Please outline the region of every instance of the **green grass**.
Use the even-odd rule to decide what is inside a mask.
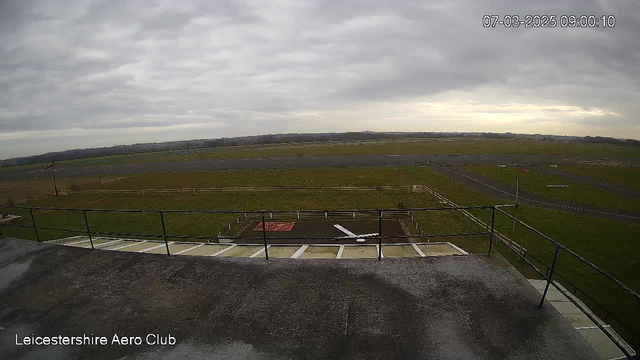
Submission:
[[[322,193],[238,193],[172,196],[109,196],[96,203],[102,197],[73,195],[56,198],[52,197],[31,202],[27,205],[50,207],[90,208],[116,209],[118,208],[143,209],[249,210],[272,209],[281,210],[395,208],[403,198],[406,205],[419,206],[433,206],[434,200],[421,194],[404,194],[384,192],[376,192],[355,194],[343,192],[324,192]],[[88,217],[94,231],[107,232],[128,232],[161,234],[159,214],[130,214],[98,213],[91,212]],[[168,232],[172,234],[184,234],[206,236],[213,236],[238,215],[186,215],[166,214]],[[38,226],[65,228],[85,231],[82,217],[73,212],[56,212],[44,214],[36,213],[36,219]],[[27,229],[18,230],[8,228],[3,231],[6,235],[34,239],[34,231]],[[59,237],[59,232],[44,232],[40,238],[47,240]],[[26,225],[30,224],[27,212],[21,211],[25,218],[20,222]]]
[[[262,145],[254,145],[182,151],[166,151],[151,153],[130,154],[62,161],[58,163],[62,165],[105,165],[126,164],[142,162],[182,161],[209,159],[264,157],[283,156],[307,156],[368,154],[437,154],[441,155],[464,154],[474,155],[481,154],[515,154],[623,158],[640,158],[640,149],[606,144],[575,143],[569,142],[534,140],[457,139],[456,139],[428,139],[386,140],[339,143],[334,142],[320,143],[301,143]],[[46,164],[28,164],[21,167],[37,168]],[[14,169],[18,167],[0,168],[0,172]]]
[[[567,166],[563,166],[557,170],[559,170],[587,176],[592,178],[595,180],[601,180],[625,186],[631,189],[640,190],[640,167],[622,167],[606,166],[584,165],[569,165]]]
[[[284,210],[315,209],[394,208],[402,199],[407,207],[440,206],[429,193],[353,192],[277,192],[259,192],[255,193],[219,193],[202,195],[116,196],[78,196],[50,197],[27,203],[35,206],[97,208],[185,209],[255,210],[262,209],[280,209]],[[157,176],[133,176],[107,186],[170,187],[178,181],[201,186],[218,186],[222,184],[247,185],[332,185],[426,184],[461,205],[479,205],[503,203],[503,201],[475,192],[428,167],[414,167],[398,168],[379,168],[264,170],[215,172],[201,174],[169,174]],[[640,291],[640,278],[636,277],[640,256],[640,249],[637,245],[637,235],[640,231],[640,225],[523,206],[518,211],[518,217],[572,249],[636,290]],[[636,311],[640,305],[632,301],[596,272],[563,254],[558,265],[558,272],[602,304],[619,318],[627,319],[640,334],[640,314]],[[117,214],[89,213],[89,220],[94,231],[161,233],[159,214]],[[231,215],[182,215],[168,214],[166,218],[168,233],[213,236],[235,217]],[[554,249],[546,240],[520,226],[512,233],[512,221],[501,215],[496,217],[496,228],[528,249],[528,253],[550,265]],[[421,226],[427,234],[478,231],[477,227],[454,212],[437,212],[415,215]],[[36,212],[36,220],[39,226],[61,227],[85,231],[82,213]],[[486,237],[465,238],[451,241],[471,252],[486,252]],[[12,236],[34,239],[33,231],[29,229],[12,229],[4,227],[3,234]],[[497,249],[524,273],[531,276],[531,271],[498,244]],[[42,239],[50,239],[70,235],[58,232],[42,230]],[[490,211],[475,210],[476,214],[486,221],[490,219]],[[19,222],[26,225],[31,223],[28,217]],[[434,239],[432,241],[445,241],[449,239]]]
[[[220,171],[133,175],[123,179],[101,185],[100,189],[138,189],[161,188],[192,188],[248,186],[284,186],[307,187],[330,186],[371,186],[394,185],[411,185],[420,184],[428,178],[430,170],[424,167],[416,166],[409,167],[365,167],[343,168],[313,168],[279,169],[228,170]]]
[[[520,167],[512,167],[500,168],[496,166],[486,165],[471,165],[469,166],[464,166],[465,169],[490,177],[509,185],[515,186],[516,181],[516,177],[519,177],[520,189],[531,193],[549,198],[599,206],[626,210],[640,212],[640,201],[635,198],[629,197],[581,183],[572,180],[567,178],[550,174],[543,172],[532,170],[527,173],[521,173]],[[547,188],[547,184],[569,184],[568,188]]]

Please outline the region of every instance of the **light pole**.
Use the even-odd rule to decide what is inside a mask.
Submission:
[[[55,174],[55,161],[51,161],[49,165],[46,166],[44,170],[46,171],[47,170],[50,168],[52,168],[52,172],[54,187],[55,195],[58,196],[58,192]]]

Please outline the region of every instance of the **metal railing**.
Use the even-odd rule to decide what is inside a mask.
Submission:
[[[559,276],[556,272],[559,256],[562,252],[569,255],[574,259],[594,270],[601,275],[618,288],[623,290],[638,302],[638,307],[640,310],[640,295],[628,286],[617,279],[607,272],[567,247],[500,208],[495,208],[496,211],[523,226],[541,237],[554,246],[554,252],[551,264],[547,265],[543,262],[530,254],[519,252],[505,244],[515,255],[519,257],[526,263],[539,275],[547,281],[538,307],[542,308],[550,286],[555,288],[590,319],[623,353],[628,359],[633,359],[634,355],[627,349],[626,344],[621,343],[611,332],[606,330],[606,326],[601,323],[589,310],[585,305],[575,299],[560,283],[566,283],[574,287],[574,296],[579,289],[573,285],[565,278]],[[609,317],[614,318],[619,325],[621,325],[630,336],[628,336],[629,345],[635,350],[637,355],[640,337],[636,332],[606,310],[605,320]],[[583,291],[582,292],[589,300],[603,309],[605,309]],[[533,263],[531,259],[542,265],[547,269],[544,272]],[[554,281],[554,276],[559,278],[559,281]]]
[[[401,235],[383,235],[383,220],[390,216],[395,217],[399,214],[422,211],[442,211],[490,209],[494,218],[496,208],[514,206],[512,205],[484,205],[482,206],[467,206],[455,208],[448,207],[440,208],[381,209],[309,210],[300,211],[278,210],[255,210],[247,211],[227,210],[165,210],[143,209],[110,209],[27,207],[17,206],[0,208],[10,209],[23,209],[29,211],[31,225],[25,225],[8,223],[1,226],[25,228],[33,229],[37,241],[41,241],[39,230],[44,230],[84,234],[88,235],[91,249],[96,249],[93,240],[94,236],[120,236],[156,238],[162,238],[166,244],[167,255],[171,255],[169,247],[169,239],[190,239],[211,240],[213,236],[187,235],[174,235],[168,234],[166,229],[165,214],[241,214],[246,217],[259,218],[263,224],[262,235],[265,251],[265,258],[269,260],[268,251],[268,240],[336,240],[336,236],[302,237],[276,237],[267,235],[266,220],[278,215],[304,214],[309,215],[315,214],[326,219],[331,213],[332,217],[343,215],[358,217],[353,214],[360,214],[378,221],[378,235],[369,238],[378,238],[378,260],[382,260],[382,248],[383,240],[400,239],[428,239],[438,237],[460,237],[489,235],[489,253],[491,250],[493,239],[492,231],[469,232],[442,234]],[[116,213],[158,213],[163,234],[110,232],[100,232],[92,231],[87,216],[87,212]],[[37,226],[33,210],[48,211],[58,211],[81,212],[84,220],[85,230],[67,229],[53,227]],[[233,240],[255,240],[255,237],[234,237]]]
[[[503,210],[517,205],[512,205],[454,206],[449,200],[448,207],[398,209],[360,209],[338,210],[304,210],[305,214],[323,214],[319,216],[327,217],[329,213],[342,214],[361,213],[378,220],[378,235],[371,238],[378,239],[378,260],[382,260],[382,252],[383,240],[400,239],[426,239],[440,237],[488,236],[488,255],[493,251],[493,239],[498,237],[505,246],[535,270],[534,271],[547,281],[538,308],[542,307],[550,286],[553,286],[588,317],[629,359],[633,358],[627,348],[600,323],[597,318],[586,309],[584,305],[577,301],[561,286],[554,282],[560,252],[568,254],[605,277],[610,282],[630,295],[636,300],[640,301],[639,294],[604,270],[545,234],[520,220]],[[39,230],[46,230],[85,234],[89,237],[91,248],[95,249],[93,237],[97,235],[147,237],[164,239],[167,255],[170,256],[169,239],[211,239],[213,236],[183,235],[171,235],[167,233],[164,214],[243,214],[252,214],[254,218],[260,218],[262,225],[262,240],[264,247],[265,260],[269,260],[269,240],[335,240],[336,236],[328,237],[276,237],[267,235],[266,221],[275,215],[283,215],[302,212],[293,212],[289,210],[254,210],[250,211],[220,210],[164,210],[142,209],[91,209],[69,208],[29,207],[14,206],[1,208],[21,209],[28,210],[31,225],[5,223],[0,226],[28,228],[33,229],[36,239],[41,242]],[[386,214],[427,211],[457,211],[469,214],[469,210],[491,210],[491,223],[481,224],[486,231],[446,234],[404,235],[385,235],[383,224]],[[87,212],[118,213],[157,213],[163,234],[143,234],[112,232],[92,232],[87,216]],[[505,216],[537,234],[555,247],[552,263],[548,266],[530,254],[514,242],[498,233],[495,228],[496,212]],[[33,210],[82,212],[86,230],[80,230],[38,226]],[[609,313],[616,321],[624,326],[632,335],[630,339],[631,346],[637,348],[638,335],[626,325]],[[530,260],[534,260],[546,268],[545,272],[541,270]],[[243,237],[235,237],[234,240],[241,240]],[[253,241],[257,237],[251,237]],[[578,288],[574,286],[576,293]]]

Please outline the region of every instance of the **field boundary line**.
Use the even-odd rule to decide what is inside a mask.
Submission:
[[[415,190],[416,185],[383,185],[379,186],[330,186],[308,187],[282,186],[253,186],[231,187],[190,188],[171,188],[149,189],[97,189],[75,190],[69,190],[63,195],[84,194],[98,194],[102,195],[106,194],[127,195],[164,195],[180,193],[190,193],[194,194],[208,192],[260,192],[283,191],[318,191],[320,192],[327,191],[404,191],[411,192]]]

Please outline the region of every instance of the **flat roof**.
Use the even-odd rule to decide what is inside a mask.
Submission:
[[[43,357],[65,359],[96,358],[161,359],[184,358],[274,359],[287,358],[473,359],[477,358],[558,359],[598,359],[597,354],[552,305],[537,309],[540,294],[499,255],[476,255],[374,260],[336,260],[254,259],[193,257],[92,250],[3,238],[0,242],[0,327],[0,358]],[[145,337],[149,334],[170,335],[177,340],[174,346],[55,346],[15,346],[17,336],[106,336],[111,343],[114,335]]]

